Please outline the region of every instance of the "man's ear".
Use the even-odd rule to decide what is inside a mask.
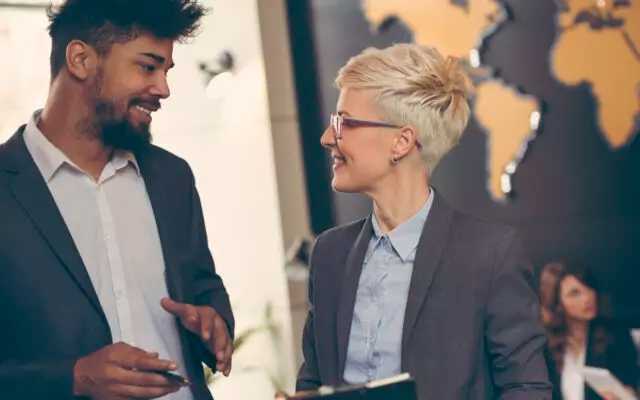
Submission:
[[[396,138],[393,149],[393,158],[400,159],[406,156],[415,145],[417,141],[417,134],[414,128],[410,125],[406,125],[401,128],[399,135],[396,136]]]
[[[83,41],[77,40],[73,40],[66,46],[66,61],[69,72],[72,77],[81,81],[85,81],[96,68],[98,55],[94,49]]]

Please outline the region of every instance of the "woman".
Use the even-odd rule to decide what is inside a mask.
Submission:
[[[336,80],[340,93],[337,108],[320,140],[333,156],[333,189],[340,192],[363,193],[373,199],[373,212],[368,218],[327,231],[317,238],[310,260],[310,309],[303,336],[304,362],[297,378],[297,390],[314,390],[323,385],[359,384],[409,371],[415,380],[419,399],[546,399],[552,396],[544,359],[545,337],[539,317],[531,267],[526,260],[515,229],[502,224],[480,220],[454,211],[429,183],[430,174],[445,154],[457,144],[469,119],[469,83],[458,59],[442,57],[434,48],[412,44],[399,44],[380,50],[372,48],[351,59],[340,71]]]
[[[540,310],[543,323],[546,324],[551,320],[552,314],[551,310],[554,299],[557,280],[564,268],[564,264],[557,262],[553,262],[544,266],[540,274],[539,283]]]
[[[589,270],[579,264],[571,263],[553,263],[558,276],[553,281],[541,281],[540,292],[552,292],[553,296],[549,306],[550,316],[545,323],[549,338],[549,351],[553,378],[556,389],[564,400],[615,399],[605,392],[600,396],[586,386],[579,369],[585,365],[607,369],[634,393],[638,383],[638,371],[636,352],[629,330],[619,326],[610,319],[605,317],[602,312],[605,299],[599,292],[595,278]]]

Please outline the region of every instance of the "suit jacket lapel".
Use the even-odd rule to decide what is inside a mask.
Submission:
[[[135,153],[136,159],[143,177],[154,215],[159,235],[165,263],[165,274],[167,286],[170,296],[173,300],[181,302],[184,301],[184,297],[181,272],[176,260],[176,255],[173,243],[171,239],[171,228],[166,217],[173,212],[169,197],[169,193],[163,183],[164,174],[159,165],[151,159],[152,155],[150,149],[146,149]]]
[[[442,255],[453,217],[453,211],[439,194],[434,190],[434,202],[419,241],[410,284],[403,327],[402,344],[402,354],[403,368],[405,368],[404,362],[407,358],[408,343],[432,283]]]
[[[107,321],[90,278],[65,222],[41,174],[27,149],[23,136],[24,126],[7,142],[5,151],[8,156],[8,162],[5,168],[14,176],[10,179],[9,188],[17,201],[23,208],[55,253],[105,322]]]
[[[372,236],[372,230],[371,215],[365,222],[360,232],[347,257],[338,306],[336,326],[337,327],[338,373],[341,375],[337,378],[341,381],[343,372],[345,367],[347,350],[357,291],[359,280],[362,270],[364,260],[369,243]]]

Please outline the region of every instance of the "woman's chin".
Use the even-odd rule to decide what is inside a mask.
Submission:
[[[338,178],[334,177],[331,183],[332,189],[337,192],[344,193],[352,193],[359,192],[357,185],[355,185],[347,180]]]

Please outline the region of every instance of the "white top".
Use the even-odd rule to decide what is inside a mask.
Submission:
[[[164,273],[165,267],[162,250],[153,212],[143,179],[134,158],[127,153],[117,153],[105,167],[100,178],[97,182],[68,159],[66,155],[47,140],[36,125],[41,113],[40,109],[33,116],[25,128],[24,139],[27,147],[47,184],[84,263],[110,327],[113,343],[122,341],[145,350],[158,352],[160,358],[174,360],[180,364],[179,373],[186,374],[176,318],[161,308],[160,299],[168,296]],[[183,388],[178,392],[165,396],[162,400],[193,400],[190,388]]]
[[[578,356],[576,358],[571,351],[567,350],[564,357],[564,365],[562,370],[561,387],[563,400],[584,400],[584,378],[580,371],[585,366],[586,348],[582,348]]]

